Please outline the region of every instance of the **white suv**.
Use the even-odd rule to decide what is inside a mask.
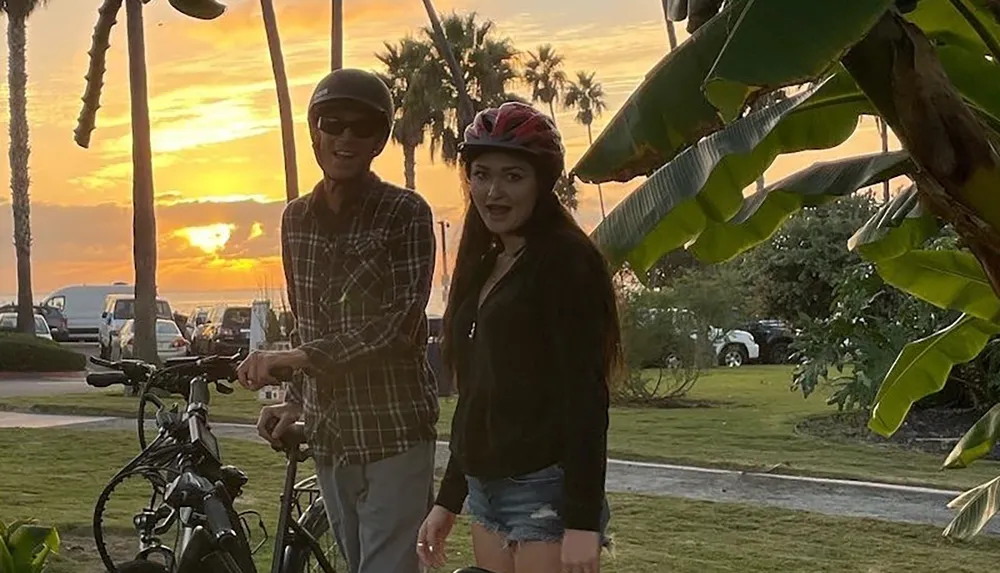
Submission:
[[[135,299],[134,295],[111,294],[106,297],[99,325],[98,336],[100,347],[100,357],[110,359],[112,345],[118,343],[112,339],[118,335],[119,331],[126,321],[134,318],[134,307]],[[173,315],[169,304],[165,299],[156,298],[157,318],[173,320]]]

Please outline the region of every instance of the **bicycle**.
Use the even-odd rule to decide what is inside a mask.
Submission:
[[[140,387],[138,429],[142,451],[113,476],[96,501],[93,522],[94,537],[102,561],[110,573],[258,573],[252,556],[267,542],[267,532],[259,513],[252,510],[236,513],[233,504],[250,478],[238,467],[223,464],[219,446],[209,423],[210,383],[221,395],[234,392],[228,384],[236,380],[235,368],[242,355],[229,356],[189,357],[169,359],[163,368],[137,360],[109,361],[92,357],[90,361],[113,371],[88,374],[86,383],[97,388],[121,384]],[[283,451],[287,460],[270,573],[302,573],[312,557],[324,573],[336,573],[317,540],[330,529],[315,475],[296,483],[297,465],[311,457],[302,423],[298,423],[285,434],[279,451]],[[147,479],[160,503],[152,502],[133,517],[133,526],[139,537],[139,549],[130,561],[118,565],[109,555],[102,528],[105,507],[116,486],[135,475]],[[155,417],[159,435],[151,442],[145,445],[144,408],[148,401],[157,405]],[[157,389],[186,397],[184,413],[175,406],[169,410],[151,390]],[[250,526],[246,516],[256,516],[265,538],[255,547],[250,547]],[[178,540],[171,548],[159,538],[179,522]],[[309,493],[308,506],[302,511],[301,495]],[[298,509],[298,518],[292,515],[293,508]],[[158,556],[162,561],[149,560]]]

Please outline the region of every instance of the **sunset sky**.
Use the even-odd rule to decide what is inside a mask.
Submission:
[[[228,0],[229,11],[216,21],[202,22],[181,17],[163,0],[151,0],[145,11],[159,244],[158,282],[162,291],[252,289],[281,282],[277,229],[284,198],[282,155],[272,74],[257,0]],[[132,280],[129,100],[123,12],[113,33],[102,103],[90,149],[79,148],[72,140],[99,0],[55,0],[31,19],[28,31],[29,113],[32,151],[31,160],[34,291],[41,296],[65,284]],[[593,125],[596,136],[668,46],[659,0],[620,0],[615,2],[435,0],[439,12],[473,11],[496,22],[499,33],[510,37],[519,50],[532,50],[547,41],[566,59],[566,72],[595,71],[607,94],[608,112]],[[297,127],[296,135],[301,191],[307,192],[318,177],[302,119],[310,90],[329,67],[329,0],[281,0],[276,2]],[[345,0],[345,66],[378,69],[375,51],[426,24],[422,3],[416,0]],[[450,221],[449,256],[454,254],[462,205],[455,170],[431,161],[425,148],[417,154],[417,189],[432,204],[436,218]],[[779,158],[767,174],[775,180],[816,160],[878,150],[878,136],[868,120],[842,149]],[[569,111],[558,111],[557,120],[566,140],[571,165],[587,147],[586,133]],[[596,187],[581,184],[579,221],[590,230],[600,217]],[[15,292],[14,253],[9,239],[0,247],[0,293]],[[383,177],[402,184],[402,153],[391,145],[374,166]],[[0,237],[12,237],[8,191],[0,195]],[[610,210],[639,181],[603,187]],[[7,119],[6,81],[0,83],[3,122]],[[0,165],[0,177],[7,186],[9,169],[5,153]],[[6,65],[6,37],[3,31],[0,59]]]

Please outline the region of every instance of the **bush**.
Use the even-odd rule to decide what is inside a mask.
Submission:
[[[86,363],[86,356],[61,346],[57,343],[50,340],[17,333],[0,333],[0,371],[19,372],[62,372],[79,371],[85,369]]]

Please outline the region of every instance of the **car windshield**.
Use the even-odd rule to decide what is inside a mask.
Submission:
[[[223,315],[222,326],[237,329],[241,329],[250,328],[251,318],[251,311],[249,307],[236,307],[227,309]]]
[[[46,321],[43,317],[39,315],[35,315],[35,320],[36,334],[45,334],[49,332]]]
[[[0,328],[5,329],[12,329],[16,328],[17,320],[16,314],[5,314],[0,315]]]
[[[124,320],[134,319],[134,308],[135,306],[134,299],[123,299],[116,301],[113,316],[115,319]],[[172,318],[169,304],[165,301],[156,301],[157,309],[157,318],[169,319]]]
[[[156,331],[158,336],[168,336],[173,335],[180,336],[180,331],[176,324],[173,321],[161,320],[157,322],[157,327]]]

